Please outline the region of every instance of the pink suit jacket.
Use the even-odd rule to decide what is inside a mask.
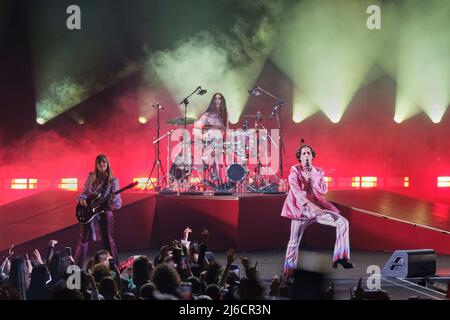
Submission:
[[[312,190],[307,191],[307,186],[306,169],[300,164],[298,164],[291,167],[291,168],[288,180],[289,180],[290,190],[285,201],[282,211],[281,216],[291,219],[299,220],[310,219],[314,219],[318,212],[317,207],[320,209],[333,211],[339,214],[339,210],[335,206],[325,199],[325,195],[327,192],[327,186],[325,180],[325,174],[323,169],[312,166],[311,174]]]

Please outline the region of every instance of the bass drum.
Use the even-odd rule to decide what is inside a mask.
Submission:
[[[178,165],[174,163],[172,163],[169,173],[170,177],[172,181],[186,181],[191,174],[191,168],[187,165]]]
[[[232,164],[227,167],[227,176],[229,180],[230,181],[234,183],[238,183],[242,181],[246,176],[248,172],[242,165],[238,164]]]

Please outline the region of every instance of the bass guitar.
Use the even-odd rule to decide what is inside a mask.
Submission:
[[[100,194],[94,194],[86,199],[87,206],[83,206],[79,203],[77,204],[76,209],[76,217],[79,223],[83,224],[87,224],[91,222],[97,215],[105,211],[107,207],[108,203],[110,199],[109,197],[102,199]],[[115,195],[119,194],[124,191],[133,188],[139,183],[136,181],[117,191],[113,193]]]

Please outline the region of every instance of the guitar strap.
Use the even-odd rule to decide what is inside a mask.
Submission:
[[[108,186],[108,179],[106,179],[103,184],[102,187],[100,194],[101,194],[101,198],[104,199],[105,199],[105,196],[106,190]]]
[[[89,226],[91,230],[91,236],[93,241],[97,241],[97,240],[101,239],[101,233],[97,232],[100,230],[96,230],[99,228],[98,224],[98,220],[100,219],[99,215],[96,215],[94,219],[89,225]],[[103,183],[100,193],[101,197],[101,199],[104,199],[106,190],[108,185],[107,180],[108,182],[107,178]]]

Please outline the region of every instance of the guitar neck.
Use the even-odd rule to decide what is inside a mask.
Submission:
[[[137,182],[133,182],[135,183],[130,183],[130,184],[114,192],[114,195],[117,195],[128,189],[130,189],[137,185],[139,183]],[[107,198],[103,199],[100,203],[101,204],[103,204],[107,202],[108,200],[109,202],[109,198]]]
[[[122,188],[117,191],[114,192],[115,195],[119,194],[124,191],[128,189],[131,189],[132,188],[138,184],[138,182],[135,182],[131,183],[128,185]]]

